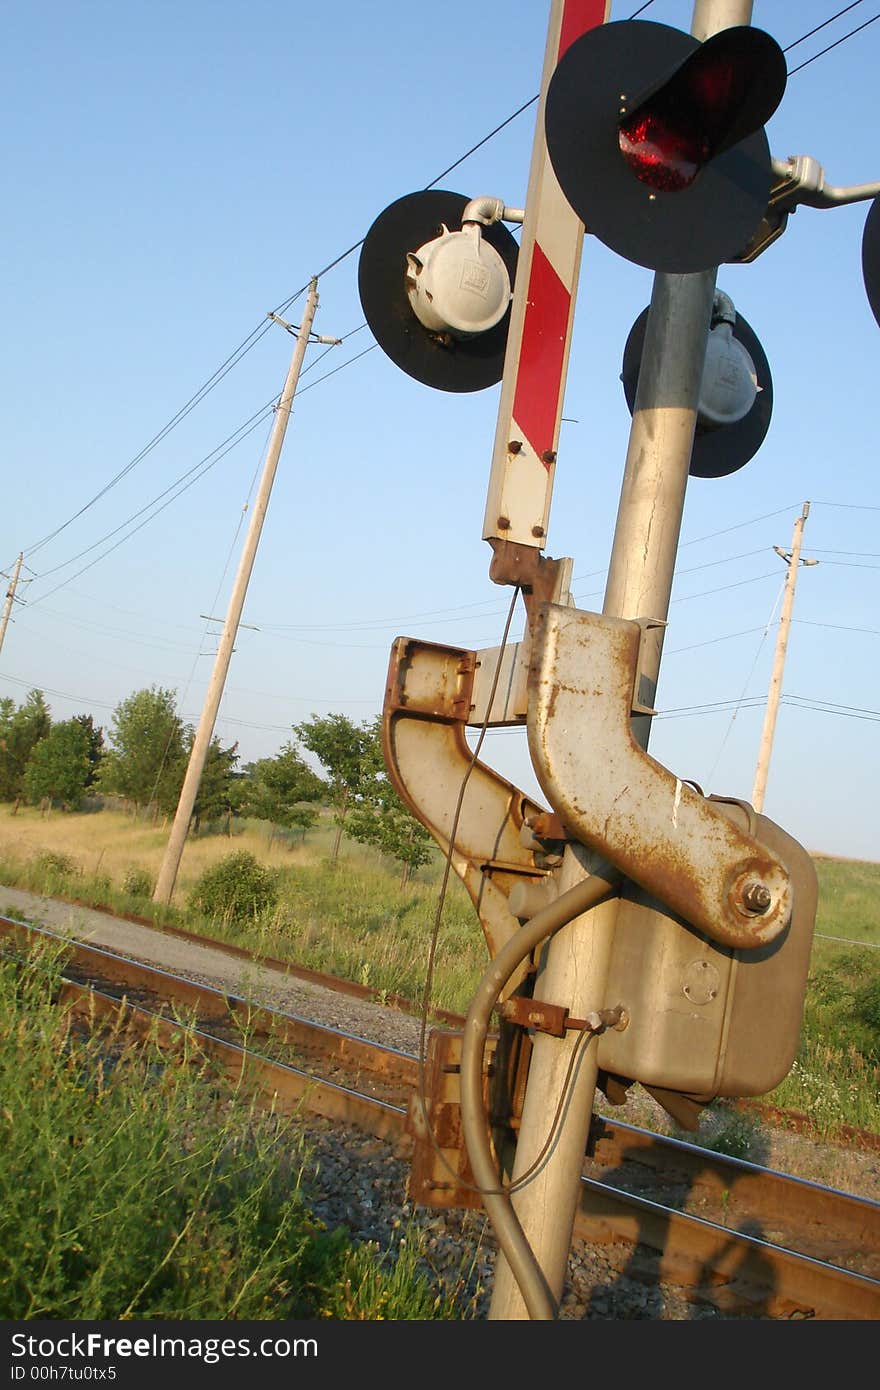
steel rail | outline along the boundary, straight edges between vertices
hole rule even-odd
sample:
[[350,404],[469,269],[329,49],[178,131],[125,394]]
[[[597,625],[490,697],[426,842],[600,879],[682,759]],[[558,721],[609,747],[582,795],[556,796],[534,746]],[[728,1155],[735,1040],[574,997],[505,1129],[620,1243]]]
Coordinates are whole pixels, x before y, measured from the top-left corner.
[[[407,1108],[256,1052],[253,1047],[208,1033],[206,1026],[235,1020],[248,1039],[267,1036],[374,1076],[379,1075],[409,1092],[419,1078],[417,1058],[289,1014],[281,1014],[102,948],[93,947],[40,927],[0,918],[0,935],[23,944],[37,936],[61,942],[78,966],[128,990],[141,989],[198,1015],[198,1026],[85,983],[66,979],[61,993],[81,1018],[122,1012],[127,1026],[142,1037],[152,1030],[168,1040],[186,1029],[204,1055],[219,1065],[230,1082],[264,1098],[284,1114],[303,1109],[337,1123],[350,1124],[391,1142],[403,1154],[412,1144],[406,1132]],[[575,1235],[589,1242],[623,1242],[634,1251],[627,1266],[632,1272],[689,1288],[724,1311],[748,1312],[757,1308],[770,1315],[857,1319],[880,1319],[880,1280],[869,1277],[623,1190],[607,1179],[583,1178]],[[635,1159],[657,1169],[684,1165],[690,1176],[692,1195],[703,1185],[730,1190],[732,1172],[763,1215],[778,1216],[791,1204],[815,1226],[828,1223],[828,1200],[833,1200],[835,1234],[868,1249],[879,1249],[880,1204],[716,1154],[696,1146],[602,1119],[597,1123],[596,1158],[605,1169]]]
[[[205,936],[168,924],[159,925],[152,919],[133,914],[121,914],[106,908],[95,908],[85,901],[73,898],[53,899],[48,901],[58,901],[99,914],[110,922],[120,921],[144,928],[160,937],[166,936],[202,948],[209,948],[256,967],[278,972],[287,977],[368,1002],[399,1009],[405,1013],[417,1015],[421,1006],[394,992],[383,991],[274,957],[260,955],[233,943]],[[728,1102],[730,1107],[755,1115],[758,1119],[772,1124],[775,1119],[792,1132],[811,1133],[817,1128],[808,1115],[768,1105],[756,1098]],[[841,1139],[856,1147],[880,1150],[880,1135],[847,1125],[839,1125],[835,1131]],[[428,1016],[460,1030],[466,1021],[464,1015],[431,1005]],[[53,935],[51,929],[0,915],[0,938],[8,926],[24,926]],[[58,933],[62,939],[73,943],[77,937]]]

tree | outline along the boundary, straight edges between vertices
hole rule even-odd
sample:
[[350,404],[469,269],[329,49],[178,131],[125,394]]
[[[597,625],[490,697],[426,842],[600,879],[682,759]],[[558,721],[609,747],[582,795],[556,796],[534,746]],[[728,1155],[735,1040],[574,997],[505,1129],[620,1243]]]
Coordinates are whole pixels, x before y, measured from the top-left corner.
[[365,720],[359,727],[342,714],[332,714],[324,717],[313,716],[308,720],[293,726],[293,730],[302,746],[316,756],[328,775],[331,801],[336,810],[335,819],[337,831],[331,853],[331,863],[336,863],[343,829],[352,801],[359,793],[365,769],[364,764],[371,742],[370,726]]
[[370,739],[361,763],[362,773],[358,796],[351,809],[346,828],[347,835],[362,843],[371,844],[381,852],[401,862],[403,866],[401,887],[406,886],[412,871],[429,861],[431,838],[424,826],[413,817],[397,794],[387,775],[381,740],[381,724],[378,718],[373,724],[366,726]]
[[39,741],[47,735],[51,727],[50,713],[41,691],[33,689],[29,693],[24,703],[16,709],[14,701],[8,697],[0,701],[0,801],[16,801],[22,795],[25,770],[32,752]]
[[49,731],[33,748],[23,776],[23,791],[30,802],[59,801],[64,809],[77,809],[87,785],[91,769],[89,733],[81,718],[75,718],[52,725]]
[[289,741],[275,757],[262,759],[247,766],[240,807],[244,814],[267,821],[273,826],[302,829],[303,835],[317,821],[317,815],[309,803],[319,802],[327,795],[327,784],[309,767],[293,744]]
[[75,720],[81,724],[85,731],[88,739],[89,774],[86,784],[87,789],[97,782],[98,771],[104,748],[103,729],[100,727],[95,728],[92,715],[88,714],[75,715]]
[[[232,785],[235,772],[235,765],[238,761],[238,742],[224,749],[215,736],[209,745],[199,784],[198,792],[193,808],[194,828],[197,832],[202,820],[209,822],[232,812]],[[189,727],[186,732],[186,760],[190,757],[195,734]]]
[[173,691],[155,687],[134,692],[115,709],[108,734],[112,746],[103,755],[99,784],[102,789],[130,800],[137,806],[155,804],[162,813],[169,814],[176,808],[186,766],[185,740],[188,732],[176,710],[176,697]]

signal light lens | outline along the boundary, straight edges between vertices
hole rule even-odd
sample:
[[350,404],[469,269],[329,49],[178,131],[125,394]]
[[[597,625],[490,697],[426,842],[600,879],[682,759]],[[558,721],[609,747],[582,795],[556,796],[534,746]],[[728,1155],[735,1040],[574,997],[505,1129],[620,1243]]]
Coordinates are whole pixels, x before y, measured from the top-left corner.
[[620,127],[619,140],[621,152],[629,166],[641,181],[658,191],[675,192],[687,189],[710,156],[709,145],[705,137],[667,122],[660,116],[649,113],[641,113]]
[[622,155],[637,178],[654,189],[672,193],[689,187],[705,164],[759,128],[777,107],[785,85],[785,60],[776,42],[761,31],[742,26],[719,32],[701,45],[665,80],[637,97],[632,109],[623,113],[619,126],[619,144]]

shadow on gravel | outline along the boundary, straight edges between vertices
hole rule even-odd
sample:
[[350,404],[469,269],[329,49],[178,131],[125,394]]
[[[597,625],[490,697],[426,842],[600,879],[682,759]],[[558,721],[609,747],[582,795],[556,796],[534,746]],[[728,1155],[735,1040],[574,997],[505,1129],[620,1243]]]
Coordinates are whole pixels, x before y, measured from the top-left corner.
[[[619,1165],[603,1174],[603,1184],[642,1198],[638,1237],[625,1264],[613,1277],[591,1289],[584,1316],[644,1319],[760,1318],[769,1316],[777,1284],[772,1266],[760,1243],[767,1237],[759,1219],[737,1215],[736,1173],[726,1189],[719,1187],[717,1155],[710,1150],[690,1150],[688,1170],[659,1172],[643,1162],[642,1151],[634,1147]],[[664,1207],[694,1215],[703,1223],[693,1237]],[[753,1141],[749,1162],[761,1165],[770,1154]]]

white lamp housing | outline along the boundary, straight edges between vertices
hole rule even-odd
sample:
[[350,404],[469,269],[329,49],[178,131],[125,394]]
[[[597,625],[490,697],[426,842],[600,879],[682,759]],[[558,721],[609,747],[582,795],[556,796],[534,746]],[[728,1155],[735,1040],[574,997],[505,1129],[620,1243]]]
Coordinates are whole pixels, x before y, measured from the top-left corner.
[[471,338],[492,329],[504,316],[511,299],[510,279],[504,261],[494,247],[483,238],[478,223],[465,223],[461,231],[451,232],[444,223],[441,234],[407,255],[406,285],[409,301],[419,321],[431,332],[448,333],[457,338]]
[[711,426],[721,426],[741,421],[752,408],[759,388],[755,366],[749,353],[740,341],[733,337],[733,325],[728,321],[721,321],[708,335],[707,348],[698,406],[698,422]]

